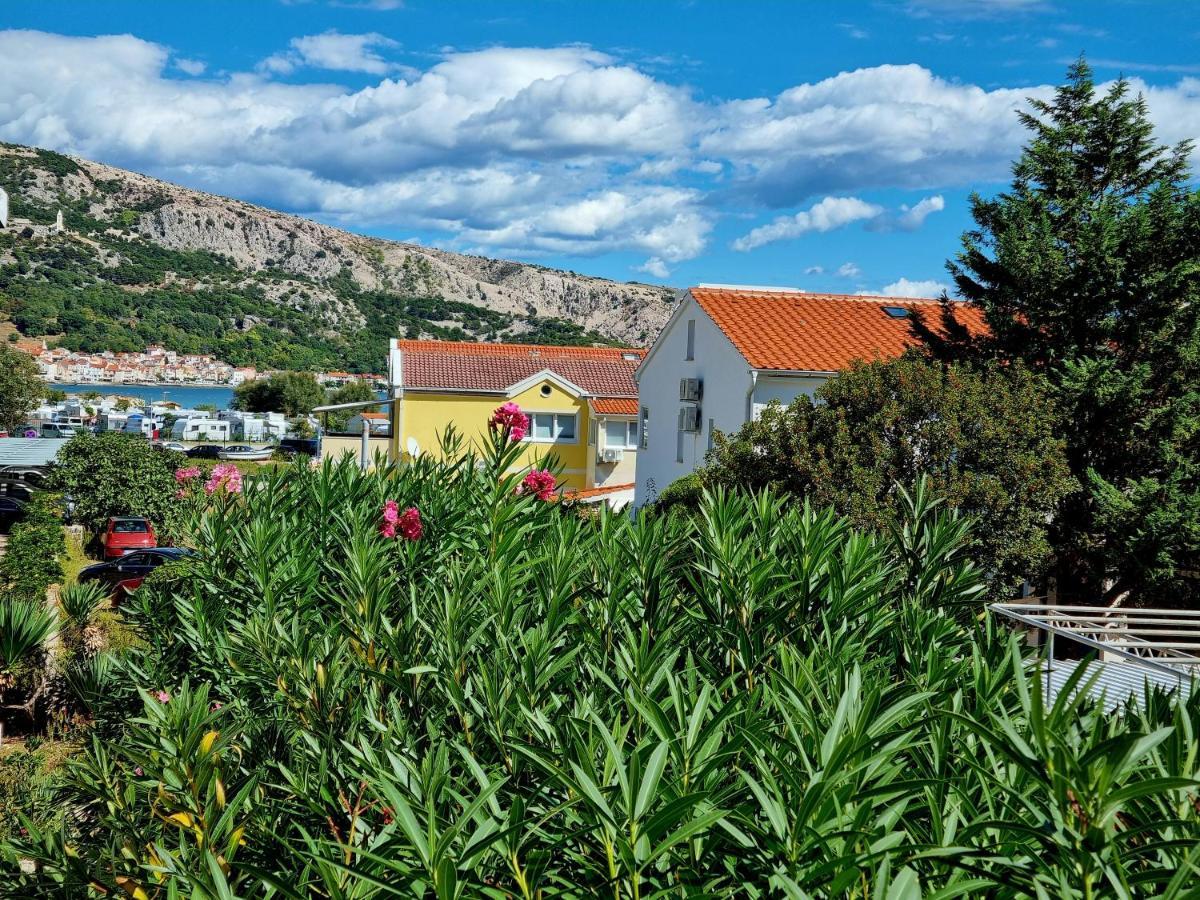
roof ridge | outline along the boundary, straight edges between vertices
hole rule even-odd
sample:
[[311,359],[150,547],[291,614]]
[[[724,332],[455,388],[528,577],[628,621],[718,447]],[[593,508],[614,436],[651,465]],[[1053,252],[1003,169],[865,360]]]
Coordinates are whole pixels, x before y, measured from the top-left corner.
[[[758,288],[709,285],[703,284],[689,289],[689,292],[722,293],[760,297],[780,297],[815,300],[853,301],[858,302],[885,302],[897,305],[908,303],[942,303],[942,299],[937,297],[904,297],[870,294],[845,294],[829,292],[813,292],[795,289],[777,288]],[[946,298],[952,304],[970,305],[969,301],[952,298]]]
[[531,350],[566,353],[580,353],[618,356],[631,353],[644,354],[648,351],[644,348],[599,347],[575,345],[553,345],[522,343],[476,341],[447,341],[423,339],[397,339],[398,346],[451,352],[514,353]]

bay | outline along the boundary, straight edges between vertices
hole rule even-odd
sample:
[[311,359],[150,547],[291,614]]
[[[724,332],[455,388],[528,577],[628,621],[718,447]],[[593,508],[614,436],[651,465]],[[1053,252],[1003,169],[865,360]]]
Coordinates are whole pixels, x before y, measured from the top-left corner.
[[230,408],[233,397],[233,388],[217,386],[201,386],[166,384],[160,385],[138,385],[105,383],[71,384],[52,382],[47,385],[52,389],[62,390],[69,395],[79,395],[95,392],[102,396],[115,395],[153,402],[172,401],[185,408],[194,408],[201,404],[211,404],[219,410]]

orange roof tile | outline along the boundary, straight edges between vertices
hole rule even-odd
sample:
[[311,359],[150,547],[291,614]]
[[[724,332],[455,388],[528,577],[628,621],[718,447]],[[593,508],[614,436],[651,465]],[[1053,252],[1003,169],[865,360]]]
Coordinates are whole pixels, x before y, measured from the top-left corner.
[[636,487],[634,483],[628,483],[624,484],[609,485],[583,490],[570,490],[563,492],[563,498],[569,500],[584,500],[619,492],[632,490]]
[[588,395],[637,397],[637,388],[632,376],[645,354],[644,350],[610,348],[566,347],[541,345],[401,340],[396,343],[402,354],[403,384],[405,388],[437,390],[462,390],[488,392],[501,392],[546,368],[579,387]]
[[634,398],[596,398],[590,402],[596,414],[603,415],[613,415],[634,416],[638,415],[638,400]]
[[[837,372],[847,367],[856,360],[890,359],[921,343],[908,317],[892,317],[885,312],[885,307],[899,307],[922,316],[925,325],[938,332],[941,319],[940,302],[934,299],[804,293],[793,291],[697,287],[689,292],[754,369],[792,371]],[[981,309],[957,301],[951,305],[957,320],[974,334],[986,331]]]

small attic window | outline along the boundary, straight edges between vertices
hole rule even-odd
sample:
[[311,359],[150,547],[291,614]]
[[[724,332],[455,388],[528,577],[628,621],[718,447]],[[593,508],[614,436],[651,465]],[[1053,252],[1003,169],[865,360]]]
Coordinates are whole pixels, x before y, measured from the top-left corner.
[[622,358],[627,361],[637,361],[639,358],[638,354],[632,353],[622,353]]
[[543,384],[540,389],[540,393],[542,397],[547,397],[551,396],[552,390],[551,386],[547,384]]
[[892,318],[908,318],[909,312],[907,308],[898,306],[884,306],[882,308],[886,315]]

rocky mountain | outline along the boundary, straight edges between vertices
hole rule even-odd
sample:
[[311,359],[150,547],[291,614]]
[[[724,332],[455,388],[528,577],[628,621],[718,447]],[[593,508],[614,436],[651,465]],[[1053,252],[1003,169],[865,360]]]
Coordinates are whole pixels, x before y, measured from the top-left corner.
[[[0,186],[9,193],[10,226],[0,233],[0,304],[23,334],[52,334],[74,349],[122,349],[98,346],[123,331],[132,338],[225,354],[230,362],[266,365],[287,362],[291,347],[310,365],[379,366],[387,336],[397,335],[490,340],[535,340],[562,343],[615,342],[638,345],[651,341],[671,311],[674,292],[664,287],[604,280],[529,264],[471,256],[359,235],[247,203],[192,190],[103,164],[35,148],[2,143],[0,147]],[[53,225],[58,210],[64,212],[61,232]]]

